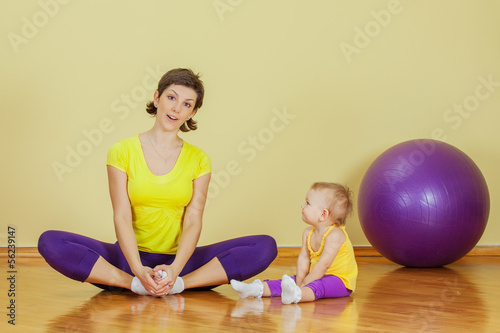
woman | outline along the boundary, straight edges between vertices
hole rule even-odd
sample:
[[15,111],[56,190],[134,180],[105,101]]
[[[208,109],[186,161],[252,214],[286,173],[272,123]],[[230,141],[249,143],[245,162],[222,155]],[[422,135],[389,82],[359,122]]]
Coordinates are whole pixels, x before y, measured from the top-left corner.
[[156,116],[154,126],[148,131],[117,143],[109,150],[107,165],[110,193],[113,209],[117,243],[105,243],[79,235],[61,231],[47,231],[40,236],[38,250],[52,268],[73,279],[94,284],[104,289],[127,288],[138,294],[160,296],[189,289],[206,287],[210,288],[227,283],[232,279],[245,280],[265,270],[277,255],[276,243],[272,237],[263,235],[243,237],[201,247],[196,247],[202,229],[202,219],[211,173],[211,160],[202,150],[187,143],[178,136],[178,131],[188,132],[197,128],[196,122],[192,119],[202,105],[204,93],[203,82],[190,69],[175,69],[166,73],[160,80],[152,102],[147,104],[147,112]]

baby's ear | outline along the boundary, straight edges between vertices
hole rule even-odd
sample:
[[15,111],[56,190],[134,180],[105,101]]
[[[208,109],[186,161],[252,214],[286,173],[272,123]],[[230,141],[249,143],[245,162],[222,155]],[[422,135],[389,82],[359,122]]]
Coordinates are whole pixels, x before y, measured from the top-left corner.
[[329,210],[325,208],[326,209],[323,209],[321,216],[322,221],[326,221],[328,219],[330,214]]

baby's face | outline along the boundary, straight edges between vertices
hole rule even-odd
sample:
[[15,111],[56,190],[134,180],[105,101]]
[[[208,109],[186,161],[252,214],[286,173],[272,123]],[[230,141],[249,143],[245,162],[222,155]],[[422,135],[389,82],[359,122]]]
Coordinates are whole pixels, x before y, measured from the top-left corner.
[[309,190],[306,196],[305,202],[302,205],[302,218],[304,222],[309,223],[313,223],[318,221],[324,209],[327,209],[328,205],[327,195],[325,190]]

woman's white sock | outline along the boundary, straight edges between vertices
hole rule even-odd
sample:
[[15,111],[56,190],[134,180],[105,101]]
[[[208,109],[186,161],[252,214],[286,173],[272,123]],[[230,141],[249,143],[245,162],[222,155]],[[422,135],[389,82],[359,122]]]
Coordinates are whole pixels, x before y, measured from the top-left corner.
[[[168,294],[171,295],[180,293],[184,291],[185,285],[184,287],[184,282],[182,278],[178,276],[175,281],[174,285]],[[167,273],[164,271],[160,270],[157,272],[159,272],[161,277],[159,278],[156,279],[159,280],[160,280],[166,277],[167,277]]]
[[297,286],[295,282],[290,276],[286,275],[285,274],[282,278],[281,286],[282,288],[282,292],[281,299],[283,304],[288,304],[297,303],[301,300],[302,296],[301,288]]
[[184,282],[182,278],[178,276],[174,284],[174,285],[168,294],[171,295],[180,293],[184,291]]
[[131,291],[132,291],[137,294],[142,295],[151,295],[144,287],[140,281],[137,277],[134,277],[132,281],[131,287]]
[[257,297],[259,298],[262,297],[264,288],[263,283],[258,279],[255,280],[251,283],[246,283],[238,281],[234,279],[230,281],[232,287],[238,294],[240,298]]
[[[142,295],[146,295],[151,296],[152,294],[146,290],[140,281],[137,277],[134,277],[132,281],[131,287],[131,291],[132,291],[137,294]],[[181,277],[177,277],[173,287],[169,293],[171,295],[180,293],[184,291],[184,283],[182,278]],[[161,278],[157,278],[155,277],[156,280],[161,279],[160,280],[166,277],[167,273],[163,271],[159,271]]]

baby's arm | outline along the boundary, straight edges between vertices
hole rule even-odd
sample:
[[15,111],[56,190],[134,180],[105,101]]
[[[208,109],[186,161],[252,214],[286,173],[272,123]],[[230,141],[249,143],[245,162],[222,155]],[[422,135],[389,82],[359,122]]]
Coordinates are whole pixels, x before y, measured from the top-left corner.
[[308,228],[304,230],[302,238],[302,245],[300,253],[298,257],[296,271],[296,283],[298,286],[302,286],[304,278],[306,277],[309,270],[310,261],[309,252],[307,246],[307,239],[309,232],[311,228]]
[[303,281],[303,285],[306,285],[311,282],[322,278],[334,260],[342,244],[345,242],[346,238],[342,230],[338,228],[334,228],[326,237],[323,251],[318,262],[308,274]]

